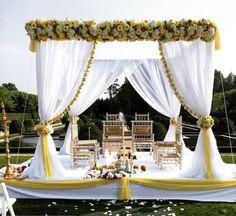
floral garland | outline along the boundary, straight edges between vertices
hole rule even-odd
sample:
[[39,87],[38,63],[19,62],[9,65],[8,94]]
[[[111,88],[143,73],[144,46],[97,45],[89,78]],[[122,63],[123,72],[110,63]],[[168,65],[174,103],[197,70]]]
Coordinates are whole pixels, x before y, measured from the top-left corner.
[[89,41],[102,41],[102,42],[118,40],[119,41],[134,41],[138,40],[161,41],[171,41],[184,40],[189,41],[199,39],[207,42],[213,40],[217,32],[217,28],[214,23],[209,20],[203,19],[197,21],[183,19],[179,21],[168,20],[170,21],[158,21],[154,20],[138,22],[131,20],[123,20],[105,21],[97,24],[92,20],[87,21],[67,20],[63,21],[55,20],[34,20],[26,23],[25,28],[32,41],[45,41],[49,39],[56,40],[70,40],[74,39],[79,40],[81,39]]
[[36,125],[36,131],[39,136],[43,135],[52,134],[54,131],[51,125],[50,124],[46,124],[46,125],[41,123],[41,124]]
[[210,116],[203,116],[197,121],[197,125],[200,127],[198,128],[211,128],[214,124],[214,119]]

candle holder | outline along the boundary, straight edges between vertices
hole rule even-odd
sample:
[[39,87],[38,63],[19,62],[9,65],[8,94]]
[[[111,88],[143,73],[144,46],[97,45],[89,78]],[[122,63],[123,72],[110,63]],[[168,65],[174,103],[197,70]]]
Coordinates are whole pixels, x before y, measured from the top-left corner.
[[7,116],[5,111],[5,107],[3,101],[1,102],[2,114],[2,118],[4,134],[4,139],[6,146],[6,168],[4,176],[5,179],[14,179],[15,177],[14,169],[13,168],[10,162],[10,158],[11,158],[10,154],[9,143],[9,137],[8,139],[9,133],[7,123]]

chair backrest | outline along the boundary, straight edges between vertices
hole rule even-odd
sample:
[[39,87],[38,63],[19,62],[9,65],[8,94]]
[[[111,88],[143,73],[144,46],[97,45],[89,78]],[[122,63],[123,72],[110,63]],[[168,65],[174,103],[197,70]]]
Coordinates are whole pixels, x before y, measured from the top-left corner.
[[123,138],[124,134],[124,124],[123,122],[113,121],[103,121],[103,130],[104,136],[122,136]]
[[2,215],[6,215],[7,210],[9,209],[11,216],[15,216],[15,214],[10,201],[10,197],[9,197],[7,189],[5,183],[1,183],[0,186],[0,192],[3,196],[2,203]]
[[149,118],[149,113],[145,114],[139,114],[135,113],[135,121],[149,121],[150,119],[149,120],[150,116]]
[[150,120],[149,113],[145,114],[139,114],[135,113],[135,120],[130,122],[132,122],[132,134],[138,134],[149,135],[153,133],[153,121]]
[[106,121],[120,121],[119,114],[110,114],[106,113]]

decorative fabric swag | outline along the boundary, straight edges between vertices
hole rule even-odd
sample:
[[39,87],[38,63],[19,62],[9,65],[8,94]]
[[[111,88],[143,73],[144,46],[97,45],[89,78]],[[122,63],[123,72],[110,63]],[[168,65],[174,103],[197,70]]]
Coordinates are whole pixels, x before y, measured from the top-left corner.
[[188,19],[188,20],[183,19],[179,21],[175,21],[171,20],[167,21],[160,21],[154,20],[137,22],[133,20],[123,20],[105,21],[97,24],[92,20],[87,21],[67,20],[63,21],[55,20],[39,20],[37,19],[26,23],[25,28],[32,41],[47,41],[48,39],[55,40],[80,40],[105,42],[110,41],[138,41],[142,40],[153,41],[162,41],[162,42],[183,40],[186,41],[190,41],[198,39],[208,42],[216,39],[216,48],[219,49],[219,34],[216,26],[211,20],[201,19],[197,21]]

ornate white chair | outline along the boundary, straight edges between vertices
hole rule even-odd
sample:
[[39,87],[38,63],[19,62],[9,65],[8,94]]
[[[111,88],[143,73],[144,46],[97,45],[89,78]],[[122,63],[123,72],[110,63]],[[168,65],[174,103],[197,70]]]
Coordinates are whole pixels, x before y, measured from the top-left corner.
[[135,113],[135,120],[130,122],[132,123],[132,137],[133,151],[140,150],[141,150],[149,149],[151,154],[152,150],[154,142],[153,125],[153,121],[151,121],[149,117],[149,113],[147,114],[139,114]]
[[176,141],[157,141],[154,145],[153,151],[154,151],[153,155],[154,159],[158,165],[162,170],[165,165],[172,165],[179,166],[180,170],[181,169],[182,159],[182,148],[183,144],[182,133],[182,118],[181,116],[177,119],[176,132]]
[[71,166],[72,168],[77,165],[82,165],[82,162],[84,163],[83,165],[91,165],[94,163],[96,163],[97,158],[98,160],[100,149],[100,145],[98,141],[96,140],[79,140],[78,137],[78,128],[77,123],[78,117],[76,116],[72,116],[70,117],[71,129],[71,137],[70,150]]
[[5,183],[1,183],[0,186],[0,213],[2,216],[6,216],[7,211],[9,210],[11,216],[15,216],[15,214],[12,205],[13,207],[13,205],[16,201],[16,199],[15,198],[11,198],[9,197]]
[[78,140],[78,141],[75,146],[74,144],[73,151],[73,165],[79,165],[80,162],[85,162],[85,165],[91,165],[95,163],[99,157],[100,144],[99,143],[97,140]]
[[106,113],[106,119],[107,120],[103,121],[103,132],[102,151],[104,156],[105,152],[105,151],[114,152],[118,152],[124,144],[124,126],[125,122],[120,119],[120,115],[118,114],[110,114]]

